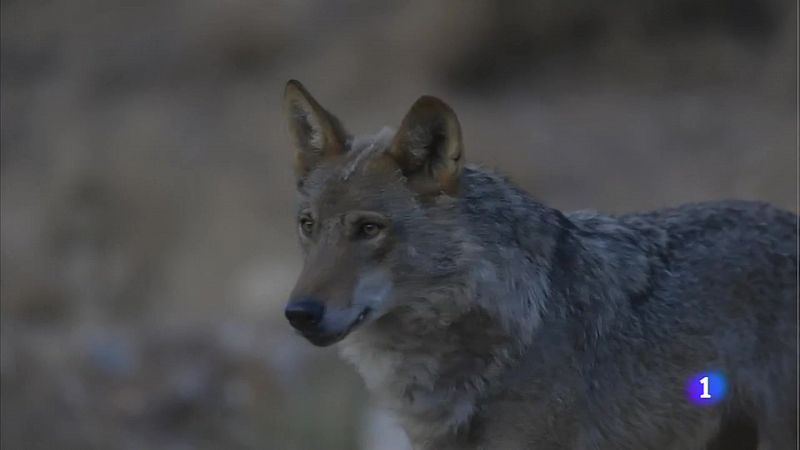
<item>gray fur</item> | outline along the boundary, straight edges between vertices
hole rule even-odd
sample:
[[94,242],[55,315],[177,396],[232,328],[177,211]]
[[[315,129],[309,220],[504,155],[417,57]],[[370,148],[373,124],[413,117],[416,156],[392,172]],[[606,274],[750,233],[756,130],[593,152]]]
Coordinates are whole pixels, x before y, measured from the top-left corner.
[[[760,450],[794,449],[797,437],[797,215],[760,203],[732,201],[694,204],[642,214],[614,216],[587,211],[565,214],[537,202],[503,177],[469,164],[460,175],[459,194],[422,198],[410,190],[400,172],[373,174],[363,161],[383,157],[372,145],[360,145],[368,154],[350,146],[345,157],[324,162],[300,182],[300,209],[314,210],[322,233],[333,233],[342,214],[353,209],[378,211],[392,220],[390,251],[362,267],[348,263],[338,269],[356,277],[344,292],[364,291],[358,272],[373,273],[371,280],[387,280],[384,288],[373,281],[369,292],[391,292],[379,311],[339,343],[341,354],[355,365],[380,403],[395,413],[417,449],[531,449],[704,450],[727,421],[743,417],[757,428]],[[713,368],[724,372],[729,382],[728,398],[712,407],[693,406],[684,398],[683,385],[689,374]],[[334,240],[333,234],[321,234],[316,244],[303,244],[307,256],[305,272],[335,270],[318,264],[320,249]],[[340,311],[353,310],[352,299],[340,301]],[[389,139],[368,141],[388,146]]]

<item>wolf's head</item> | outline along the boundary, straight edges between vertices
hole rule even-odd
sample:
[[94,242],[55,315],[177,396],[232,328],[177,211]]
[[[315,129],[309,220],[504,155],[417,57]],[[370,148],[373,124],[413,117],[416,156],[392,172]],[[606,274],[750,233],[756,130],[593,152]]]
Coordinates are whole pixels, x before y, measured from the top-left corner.
[[451,274],[458,265],[457,216],[451,212],[459,191],[463,162],[463,152],[460,125],[452,109],[439,99],[424,95],[414,103],[396,132],[386,129],[373,136],[353,138],[346,132],[340,121],[322,107],[299,82],[292,80],[287,83],[284,99],[289,128],[295,149],[298,198],[297,229],[304,256],[304,266],[285,311],[289,322],[314,344],[324,346],[339,341],[355,329],[407,305],[419,289]]

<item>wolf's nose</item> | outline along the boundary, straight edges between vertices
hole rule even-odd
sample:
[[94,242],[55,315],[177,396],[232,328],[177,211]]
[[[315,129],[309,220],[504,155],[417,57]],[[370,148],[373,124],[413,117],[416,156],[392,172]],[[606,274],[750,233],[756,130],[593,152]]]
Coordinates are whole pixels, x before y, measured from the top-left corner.
[[289,303],[285,310],[285,316],[293,327],[301,331],[309,331],[317,326],[321,322],[325,309],[323,304],[313,301],[304,300]]

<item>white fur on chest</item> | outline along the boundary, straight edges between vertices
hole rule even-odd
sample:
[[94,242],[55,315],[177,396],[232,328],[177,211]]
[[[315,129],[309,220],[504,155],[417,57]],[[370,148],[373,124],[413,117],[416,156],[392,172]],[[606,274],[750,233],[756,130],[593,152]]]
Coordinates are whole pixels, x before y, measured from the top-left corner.
[[403,359],[398,353],[377,349],[352,335],[350,339],[340,344],[340,355],[346,360],[353,364],[359,372],[363,379],[369,390],[375,392],[387,387],[397,370]]
[[378,398],[381,405],[395,414],[412,441],[418,442],[432,440],[457,429],[468,422],[475,410],[475,399],[473,395],[459,394],[451,390],[435,390],[436,377],[440,369],[438,359],[432,355],[416,354],[412,356],[396,350],[377,348],[363,336],[353,336],[340,345],[340,355],[355,365],[371,393]]

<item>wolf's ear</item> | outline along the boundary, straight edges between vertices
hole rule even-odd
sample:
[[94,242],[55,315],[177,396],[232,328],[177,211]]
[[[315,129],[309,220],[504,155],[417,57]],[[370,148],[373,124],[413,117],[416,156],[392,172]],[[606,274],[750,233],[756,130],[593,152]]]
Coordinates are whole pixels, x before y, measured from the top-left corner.
[[347,134],[338,119],[324,109],[308,92],[301,83],[295,80],[291,80],[287,82],[284,94],[284,110],[288,120],[290,134],[297,152],[295,169],[298,178],[302,178],[323,159],[344,153],[346,148]]
[[457,193],[463,162],[463,149],[460,125],[454,112],[447,104],[437,98],[430,96],[423,96],[416,101],[404,118],[391,146],[389,153],[400,167],[404,175],[408,178],[410,186],[417,191],[426,194],[434,194],[442,192],[449,194]]

